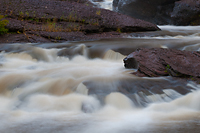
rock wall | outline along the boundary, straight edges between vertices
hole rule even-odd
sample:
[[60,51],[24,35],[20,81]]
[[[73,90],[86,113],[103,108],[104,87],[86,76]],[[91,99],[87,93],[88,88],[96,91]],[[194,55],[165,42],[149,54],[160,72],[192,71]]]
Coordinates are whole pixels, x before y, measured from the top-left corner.
[[199,19],[200,17],[200,0],[132,0],[126,1],[128,0],[113,0],[113,4],[115,11],[132,16],[132,17],[141,19],[160,25],[165,25],[169,24],[174,25],[199,25],[200,23]]

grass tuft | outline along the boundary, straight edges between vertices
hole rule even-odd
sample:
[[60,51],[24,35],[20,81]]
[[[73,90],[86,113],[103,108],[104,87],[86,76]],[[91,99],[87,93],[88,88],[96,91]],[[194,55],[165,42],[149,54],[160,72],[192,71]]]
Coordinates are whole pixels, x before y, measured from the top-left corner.
[[9,30],[4,27],[10,22],[8,20],[4,19],[4,16],[2,15],[0,15],[0,35],[6,34],[8,31]]

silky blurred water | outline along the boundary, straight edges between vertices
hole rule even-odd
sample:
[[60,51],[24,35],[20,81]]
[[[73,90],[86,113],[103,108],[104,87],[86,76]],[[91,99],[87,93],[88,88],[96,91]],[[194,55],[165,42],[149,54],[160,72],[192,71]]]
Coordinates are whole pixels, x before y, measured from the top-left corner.
[[[199,51],[200,31],[199,27],[189,27],[159,26],[163,31],[151,34],[151,32],[143,33],[138,33],[139,36],[131,35],[123,39],[111,39],[83,42],[68,42],[60,44],[1,44],[0,63],[0,103],[0,119],[1,117],[0,129],[0,133],[28,132],[32,133],[45,132],[53,133],[58,132],[62,133],[69,132],[75,133],[80,132],[91,132],[104,133],[111,132],[115,133],[122,132],[128,133],[137,132],[199,132],[200,122],[200,86],[192,82],[182,82],[174,80],[169,77],[151,78],[141,78],[130,74],[137,70],[131,69],[125,69],[123,65],[123,58],[132,51],[140,47],[154,47],[171,48],[183,50],[194,50]],[[184,95],[181,90],[188,91]],[[60,48],[51,48],[56,46]]]

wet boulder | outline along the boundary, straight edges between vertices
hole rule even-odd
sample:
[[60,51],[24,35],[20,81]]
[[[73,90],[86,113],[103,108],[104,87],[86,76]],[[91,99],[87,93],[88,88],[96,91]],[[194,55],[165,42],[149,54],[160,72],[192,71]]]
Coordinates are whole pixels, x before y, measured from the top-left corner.
[[200,6],[200,1],[198,0],[132,0],[126,1],[128,0],[114,0],[113,3],[114,9],[119,12],[125,14],[129,15],[133,17],[145,20],[156,24],[163,25],[169,24],[176,25],[198,25],[200,24],[199,19],[200,11],[199,4]]
[[129,15],[135,18],[141,19],[144,20],[157,24],[168,24],[172,23],[170,18],[170,14],[173,10],[174,4],[174,2],[178,0],[128,0],[130,1],[124,0],[114,0],[113,5],[115,10],[121,13]]
[[174,24],[179,25],[199,25],[200,23],[200,0],[180,0],[182,1],[175,2],[175,6],[174,6],[172,14],[171,12],[171,17],[174,22]]
[[[200,79],[200,52],[196,51],[183,51],[171,49],[153,48],[149,49],[145,48],[141,48],[130,54],[124,59],[124,66],[127,68],[135,68],[135,62],[139,63],[138,64],[138,69],[136,73],[133,73],[139,76],[157,77],[160,76],[169,76],[185,78],[192,80],[197,80],[199,83]],[[134,62],[131,61],[135,60],[134,61]]]

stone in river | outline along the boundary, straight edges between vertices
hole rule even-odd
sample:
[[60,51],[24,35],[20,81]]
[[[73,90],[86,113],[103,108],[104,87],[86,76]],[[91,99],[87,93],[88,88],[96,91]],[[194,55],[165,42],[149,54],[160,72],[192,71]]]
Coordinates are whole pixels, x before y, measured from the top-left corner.
[[127,68],[135,68],[136,61],[138,64],[138,69],[136,73],[135,74],[139,76],[157,77],[160,76],[169,76],[185,78],[189,79],[194,80],[200,81],[200,52],[196,51],[183,51],[171,49],[153,48],[149,49],[145,48],[141,48],[130,54],[124,59],[124,66]]

